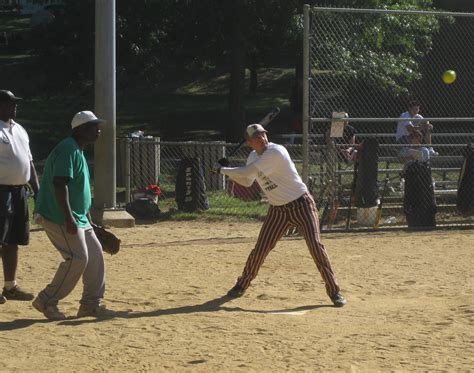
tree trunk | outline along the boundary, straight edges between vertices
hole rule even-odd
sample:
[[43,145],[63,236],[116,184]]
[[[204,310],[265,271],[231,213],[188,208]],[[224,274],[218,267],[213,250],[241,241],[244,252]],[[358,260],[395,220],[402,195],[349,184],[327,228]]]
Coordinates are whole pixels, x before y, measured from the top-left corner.
[[257,60],[256,55],[257,54],[253,53],[249,55],[249,64],[250,76],[249,93],[251,94],[255,94],[257,90],[258,84],[257,62]]
[[245,117],[244,106],[245,74],[245,52],[244,37],[242,27],[242,7],[235,1],[232,24],[232,52],[231,50],[232,62],[230,81],[229,104],[230,119],[226,135],[226,140],[232,142],[239,141],[242,137],[244,130]]

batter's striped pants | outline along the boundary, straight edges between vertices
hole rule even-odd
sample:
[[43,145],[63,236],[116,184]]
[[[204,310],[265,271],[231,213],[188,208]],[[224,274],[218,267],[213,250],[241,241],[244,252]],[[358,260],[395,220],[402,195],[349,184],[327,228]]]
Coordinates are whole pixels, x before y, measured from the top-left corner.
[[324,246],[321,242],[319,226],[318,212],[313,198],[310,193],[306,193],[294,201],[282,206],[270,206],[269,210],[262,227],[255,247],[250,254],[247,261],[241,277],[238,278],[237,282],[243,289],[247,289],[250,285],[251,281],[256,277],[260,268],[269,252],[274,248],[276,244],[290,227],[297,227],[298,231],[303,235],[312,257],[325,283],[327,294],[331,297],[338,293],[340,289],[338,285],[327,253]]

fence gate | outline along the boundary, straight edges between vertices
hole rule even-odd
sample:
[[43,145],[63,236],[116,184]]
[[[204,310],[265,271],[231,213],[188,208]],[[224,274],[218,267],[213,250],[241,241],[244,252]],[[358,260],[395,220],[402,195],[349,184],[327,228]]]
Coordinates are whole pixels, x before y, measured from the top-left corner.
[[[319,204],[326,207],[322,214],[322,229],[355,229],[381,227],[407,226],[414,229],[453,226],[474,226],[473,211],[460,211],[458,189],[462,177],[469,177],[465,171],[462,175],[463,165],[467,164],[468,144],[474,143],[474,106],[472,101],[474,82],[474,48],[470,48],[474,38],[474,14],[430,11],[413,11],[370,9],[313,8],[307,5],[304,10],[303,145],[303,176],[306,182],[311,177]],[[397,126],[407,124],[399,119],[413,101],[410,117],[414,115],[418,106],[420,116],[407,119],[418,129],[403,137],[396,135]],[[443,82],[443,72],[453,70],[457,78],[450,72]],[[473,190],[465,194],[472,199]]]

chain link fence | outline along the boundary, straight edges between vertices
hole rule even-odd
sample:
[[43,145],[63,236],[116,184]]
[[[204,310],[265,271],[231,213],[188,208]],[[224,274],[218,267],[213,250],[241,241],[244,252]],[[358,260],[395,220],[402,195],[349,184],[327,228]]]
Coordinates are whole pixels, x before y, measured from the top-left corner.
[[[145,188],[150,185],[158,184],[161,190],[158,201],[161,212],[165,214],[180,211],[201,212],[210,218],[221,219],[253,218],[261,221],[266,214],[269,205],[257,184],[247,188],[240,185],[223,176],[211,172],[212,167],[217,160],[224,157],[237,145],[220,142],[163,142],[158,138],[150,138],[136,139],[126,138],[119,140],[117,183],[118,188],[123,190],[122,197],[117,200],[124,205],[143,195]],[[354,205],[350,209],[351,184],[354,178],[354,164],[340,159],[335,170],[329,168],[333,163],[321,161],[311,166],[312,182],[308,183],[319,205],[322,230],[356,229],[362,226],[372,228],[372,224],[360,224],[361,219],[372,221],[373,217],[361,215],[367,211]],[[406,226],[403,208],[403,200],[405,196],[404,183],[400,175],[403,170],[400,162],[389,155],[377,157],[379,183],[374,187],[383,189],[384,202],[381,226]],[[446,221],[448,225],[465,224],[472,224],[472,218],[460,216],[455,209],[455,203],[460,167],[437,167],[433,165],[431,169],[435,185],[438,213],[442,214],[440,200],[447,204],[443,207],[456,217],[456,221]],[[301,175],[304,166],[302,145],[294,144],[285,144]],[[340,156],[336,146],[321,145],[316,148],[323,153],[318,157],[333,161]],[[245,165],[250,149],[243,147],[231,159],[231,166],[241,166]],[[185,196],[186,184],[189,188],[190,198],[199,201],[190,209],[180,206],[179,192]],[[188,174],[181,166],[189,160],[195,160],[198,167],[190,166]],[[325,183],[328,173],[334,176],[335,183]],[[347,227],[347,217],[350,210],[354,221]],[[206,201],[197,196],[191,196],[194,192],[203,194]],[[453,146],[462,154],[461,146]],[[194,184],[198,181],[197,190],[190,184]],[[458,155],[458,162],[463,159],[463,155]],[[370,135],[363,135],[370,139]]]
[[[474,226],[474,217],[460,211],[459,196],[461,173],[466,171],[468,144],[474,143],[472,92],[474,73],[471,67],[474,59],[474,51],[466,47],[474,36],[474,15],[456,13],[321,8],[305,7],[305,32],[303,98],[303,144],[286,144],[289,152],[305,182],[310,186],[319,208],[322,230],[351,230],[402,227],[420,228]],[[238,145],[219,142],[166,142],[156,138],[127,138],[119,140],[118,187],[124,188],[122,203],[133,201],[149,185],[158,184],[161,190],[158,201],[162,214],[178,211],[197,211],[217,219],[248,218],[263,219],[269,206],[258,185],[246,188],[210,171],[214,163]],[[397,140],[396,131],[401,113],[407,111],[409,100],[419,100],[422,117],[410,119],[414,125],[423,127],[419,141],[402,142]],[[240,166],[245,164],[250,149],[243,147],[231,158],[231,166]],[[442,83],[441,76],[448,69],[457,71],[457,79],[451,84]],[[472,187],[463,193],[472,200]],[[198,201],[189,208],[188,201]]]
[[[457,205],[458,187],[467,146],[474,141],[473,69],[474,53],[468,46],[474,37],[474,14],[433,12],[326,8],[312,8],[305,6],[305,26],[303,115],[304,179],[314,179],[315,195],[321,196],[320,204],[328,204],[327,213],[321,217],[323,229],[353,229],[400,226],[419,227],[474,225],[474,217],[461,214]],[[397,139],[396,132],[400,114],[408,110],[408,102],[417,100],[424,119],[419,118],[409,119],[420,130],[402,139]],[[451,84],[444,83],[441,78],[445,70],[454,70],[458,78]]]
[[[124,190],[120,203],[126,204],[141,195],[147,185],[158,184],[161,190],[161,194],[158,199],[160,209],[163,214],[179,211],[201,212],[210,218],[214,217],[218,219],[229,218],[254,218],[260,220],[264,218],[268,209],[268,205],[260,189],[256,183],[248,188],[233,182],[224,176],[211,172],[212,166],[238,145],[221,142],[170,142],[162,141],[158,138],[123,138],[118,140],[118,159],[117,186]],[[231,158],[231,166],[241,166],[245,165],[250,149],[244,146]],[[301,145],[288,145],[288,149],[299,168],[302,168],[301,151]],[[189,193],[189,198],[199,200],[190,208],[186,208],[186,193]],[[190,160],[196,160],[195,164],[186,162]],[[183,168],[183,164],[189,164],[188,168]],[[196,197],[194,193],[206,195]],[[180,206],[181,201],[184,207]]]

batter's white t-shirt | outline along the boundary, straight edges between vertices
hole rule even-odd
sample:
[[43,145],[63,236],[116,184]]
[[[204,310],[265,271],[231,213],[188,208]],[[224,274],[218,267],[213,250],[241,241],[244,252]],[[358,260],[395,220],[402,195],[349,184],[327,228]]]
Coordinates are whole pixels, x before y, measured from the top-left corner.
[[0,120],[0,185],[23,185],[29,182],[30,178],[30,162],[33,160],[29,145],[29,138],[25,129],[20,125],[12,120],[10,120],[10,124]]
[[270,143],[262,155],[258,155],[255,150],[251,152],[247,160],[247,167],[229,168],[225,167],[221,168],[221,173],[230,177],[240,183],[247,186],[252,184],[256,180],[267,198],[270,204],[276,206],[280,206],[295,200],[307,192],[307,188],[300,177],[292,160],[286,148],[278,144]]
[[419,114],[414,115],[416,116],[412,116],[409,112],[405,112],[400,115],[400,121],[398,121],[396,135],[396,140],[399,140],[401,137],[410,135],[409,134],[407,128],[407,126],[412,125],[414,126],[419,124],[419,122],[413,123],[414,122],[410,120],[414,118],[418,119],[422,119],[424,117]]

